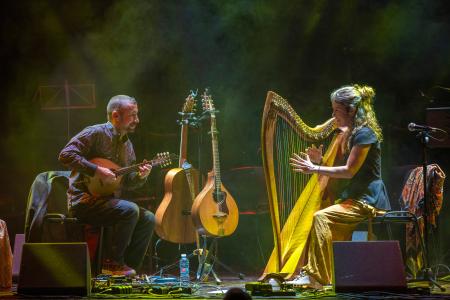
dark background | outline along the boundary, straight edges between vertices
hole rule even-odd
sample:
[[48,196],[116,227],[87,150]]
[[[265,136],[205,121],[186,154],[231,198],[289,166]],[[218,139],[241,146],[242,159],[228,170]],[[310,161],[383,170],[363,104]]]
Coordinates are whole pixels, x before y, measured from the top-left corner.
[[[107,100],[115,94],[133,95],[139,101],[141,124],[132,138],[139,160],[160,151],[178,152],[179,140],[178,112],[190,90],[210,88],[218,113],[221,163],[230,190],[234,189],[238,205],[253,210],[265,195],[260,193],[265,187],[259,178],[250,186],[238,187],[241,179],[252,174],[260,178],[257,168],[244,175],[235,168],[261,165],[260,142],[261,115],[267,90],[272,90],[287,98],[307,123],[316,124],[330,117],[329,93],[334,89],[348,83],[361,83],[373,86],[377,92],[375,108],[385,136],[383,147],[383,175],[390,191],[399,185],[401,180],[390,176],[396,166],[421,163],[420,146],[415,136],[406,130],[408,122],[425,123],[425,108],[450,106],[450,85],[450,9],[446,1],[422,1],[9,1],[1,5],[1,46],[0,50],[2,103],[0,151],[1,163],[0,215],[7,220],[11,238],[23,229],[26,202],[30,185],[37,174],[44,171],[64,169],[57,161],[57,155],[68,139],[87,125],[105,121]],[[266,213],[257,225],[251,217],[243,217],[238,231],[229,244],[238,244],[247,239],[246,234],[258,237],[259,256],[267,255],[272,236]],[[434,262],[449,264],[450,212],[445,199],[439,225]],[[148,205],[155,210],[162,196],[163,173],[154,170],[151,180],[140,192],[141,197],[149,197]],[[190,152],[193,157],[199,149],[203,152],[201,170],[205,173],[210,167],[210,143],[205,133],[193,132],[190,138]],[[437,148],[430,151],[430,161],[439,163],[446,173],[450,173],[449,149]],[[72,106],[85,105],[93,100],[95,94],[95,108],[43,110],[70,102]],[[228,261],[236,260],[236,254],[231,249],[220,254]],[[66,81],[72,88],[67,98],[63,88]],[[203,134],[203,144],[196,143]],[[446,183],[444,198],[449,193]],[[265,264],[262,257],[257,266]],[[251,257],[254,253],[238,255]]]

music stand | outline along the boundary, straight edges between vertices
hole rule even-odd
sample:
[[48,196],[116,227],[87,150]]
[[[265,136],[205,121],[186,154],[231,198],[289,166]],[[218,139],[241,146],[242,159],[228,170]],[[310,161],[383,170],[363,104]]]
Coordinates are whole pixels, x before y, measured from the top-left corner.
[[[63,85],[41,85],[36,92],[35,97],[39,101],[41,110],[46,111],[56,111],[65,110],[67,114],[67,140],[69,140],[71,136],[70,130],[71,112],[72,110],[85,109],[96,109],[95,84],[69,84],[66,79]],[[64,93],[64,97],[60,96]]]

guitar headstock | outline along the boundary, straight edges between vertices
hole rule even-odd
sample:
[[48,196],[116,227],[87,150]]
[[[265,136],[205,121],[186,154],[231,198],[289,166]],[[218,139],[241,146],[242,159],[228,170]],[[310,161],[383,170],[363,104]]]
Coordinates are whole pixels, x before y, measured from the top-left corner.
[[208,89],[205,89],[204,93],[202,95],[202,105],[204,113],[209,113],[213,114],[215,113],[215,109],[214,104]]
[[164,167],[168,166],[172,164],[172,159],[175,158],[175,155],[171,154],[168,152],[160,152],[162,153],[157,153],[155,157],[152,161],[154,161],[156,165],[158,165],[162,167]]
[[195,98],[197,95],[197,91],[195,91],[195,92],[191,90],[191,92],[187,97],[183,106],[182,111],[181,113],[184,114],[194,113],[195,111],[196,100]]

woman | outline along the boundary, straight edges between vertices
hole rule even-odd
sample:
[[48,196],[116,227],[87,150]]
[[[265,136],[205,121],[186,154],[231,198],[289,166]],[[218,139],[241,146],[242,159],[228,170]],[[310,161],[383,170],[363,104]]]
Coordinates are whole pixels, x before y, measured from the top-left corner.
[[347,159],[345,165],[329,167],[320,165],[322,147],[306,149],[306,153],[294,154],[290,161],[294,171],[309,174],[316,173],[320,175],[349,180],[335,205],[330,206],[315,213],[309,239],[309,246],[307,256],[307,263],[301,270],[299,276],[288,282],[295,285],[315,287],[332,284],[332,240],[349,240],[356,225],[368,217],[375,215],[377,210],[386,210],[390,209],[389,201],[384,184],[381,178],[381,161],[380,144],[382,140],[382,132],[375,115],[372,104],[375,94],[373,88],[366,86],[353,85],[342,87],[332,92],[330,97],[332,102],[333,114],[338,128],[343,131],[346,137],[344,144]]

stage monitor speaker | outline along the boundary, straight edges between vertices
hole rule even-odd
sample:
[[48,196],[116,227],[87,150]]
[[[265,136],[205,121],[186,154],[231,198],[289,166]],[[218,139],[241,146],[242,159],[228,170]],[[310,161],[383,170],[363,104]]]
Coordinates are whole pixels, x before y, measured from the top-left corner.
[[86,296],[90,294],[90,284],[91,274],[88,250],[86,243],[24,243],[23,248],[19,280],[18,285],[18,294],[46,295],[69,295]]
[[336,292],[375,291],[401,291],[406,289],[406,277],[402,258],[400,248],[398,241],[380,241],[358,242],[349,242],[333,242],[334,278],[334,284]]

